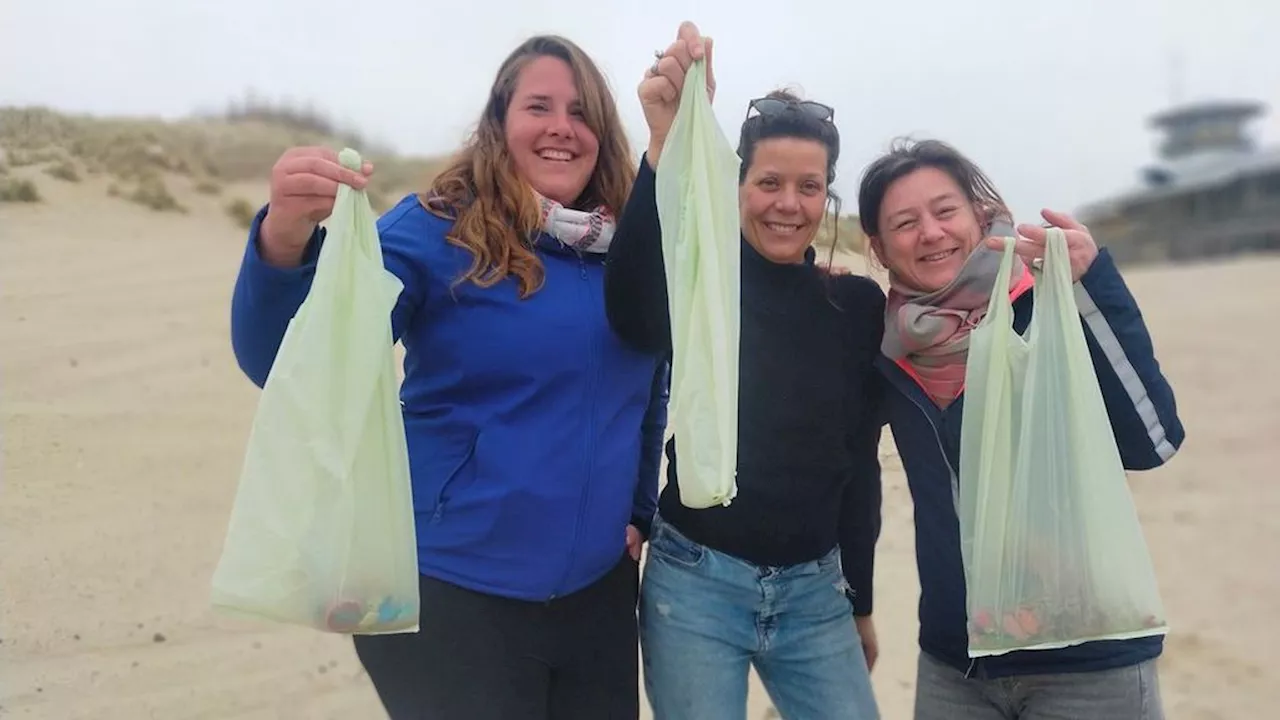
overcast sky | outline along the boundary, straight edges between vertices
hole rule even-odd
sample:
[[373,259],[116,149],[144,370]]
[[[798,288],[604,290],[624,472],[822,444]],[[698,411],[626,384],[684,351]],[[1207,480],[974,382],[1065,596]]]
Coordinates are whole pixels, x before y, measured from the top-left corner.
[[655,49],[667,45],[682,19],[691,19],[716,40],[717,115],[733,139],[749,99],[784,85],[834,106],[844,145],[837,184],[852,211],[859,172],[896,135],[932,136],[954,142],[984,167],[1021,217],[1029,220],[1043,205],[1068,210],[1134,184],[1139,167],[1152,159],[1154,138],[1146,117],[1179,99],[1242,98],[1261,100],[1275,110],[1253,127],[1266,143],[1280,142],[1280,3],[1275,0],[1077,0],[1050,3],[1025,0],[894,0],[886,2],[711,0],[486,0],[371,0],[362,5],[352,0],[6,0],[0,7],[0,105],[43,104],[74,111],[179,116],[200,108],[218,108],[252,88],[267,98],[307,100],[404,152],[437,153],[454,148],[475,119],[499,62],[514,45],[534,32],[558,32],[580,43],[600,64],[614,86],[633,147],[647,142],[635,88]]

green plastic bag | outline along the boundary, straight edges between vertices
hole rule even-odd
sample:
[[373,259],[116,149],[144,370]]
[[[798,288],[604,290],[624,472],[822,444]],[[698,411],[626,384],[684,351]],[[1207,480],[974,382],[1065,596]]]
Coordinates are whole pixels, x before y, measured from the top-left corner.
[[[417,558],[406,440],[399,399],[390,316],[403,285],[383,264],[375,216],[365,193],[343,184],[339,188],[310,292],[289,325],[262,392],[252,427],[223,551],[212,580],[212,603],[226,610],[330,632],[360,634],[417,631],[419,611]],[[343,166],[358,170],[362,159],[348,148],[339,155]]]
[[1024,337],[1014,332],[1012,307],[1006,291],[1010,284],[1014,240],[1008,239],[986,316],[971,333],[961,438],[959,509],[963,561],[966,569],[969,656],[999,655],[1013,650],[1058,648],[1095,640],[1141,637],[1168,632],[1157,581],[1090,356],[1074,297],[1065,235],[1057,228],[1049,229],[1043,269],[1034,287],[1034,311]]
[[673,349],[670,406],[671,425],[679,450],[680,497],[683,505],[697,509],[730,504],[737,491],[736,482],[740,312],[740,229],[737,182],[740,160],[718,125],[707,92],[705,60],[694,61],[685,79],[679,106],[656,170],[656,192],[669,301]]

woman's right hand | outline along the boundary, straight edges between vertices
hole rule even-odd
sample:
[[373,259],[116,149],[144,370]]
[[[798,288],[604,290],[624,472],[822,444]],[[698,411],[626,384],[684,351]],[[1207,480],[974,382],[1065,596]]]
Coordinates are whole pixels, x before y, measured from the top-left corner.
[[650,138],[647,156],[649,165],[656,169],[660,153],[679,106],[685,76],[693,61],[706,58],[707,86],[709,95],[714,99],[715,83],[712,62],[712,38],[703,38],[694,22],[685,21],[680,26],[677,38],[657,61],[655,65],[646,70],[645,76],[638,88],[638,94],[650,132]]
[[360,173],[350,170],[339,163],[337,152],[327,147],[295,147],[284,152],[274,165],[271,174],[268,212],[261,227],[259,252],[267,263],[278,266],[296,266],[300,261],[306,245],[318,224],[331,215],[340,182],[357,189],[365,188],[373,166],[365,161]]

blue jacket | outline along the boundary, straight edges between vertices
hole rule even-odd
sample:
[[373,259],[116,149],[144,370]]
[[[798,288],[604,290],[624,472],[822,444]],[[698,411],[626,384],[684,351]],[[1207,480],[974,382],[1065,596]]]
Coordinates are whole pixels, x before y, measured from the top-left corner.
[[[1098,670],[1131,665],[1160,655],[1164,643],[1161,636],[1129,640],[1092,642],[1057,650],[1022,651],[970,660],[967,653],[966,594],[956,504],[963,395],[942,411],[907,372],[882,354],[877,361],[891,385],[885,401],[888,421],[907,477],[915,508],[916,555],[921,589],[919,608],[920,649],[972,676],[985,677]],[[1184,439],[1172,389],[1159,368],[1150,337],[1139,310],[1109,253],[1104,248],[1074,288],[1089,348],[1123,464],[1129,470],[1153,469],[1172,458]],[[1014,301],[1014,328],[1024,332],[1031,318],[1033,293],[1025,292]]]
[[[544,286],[525,301],[518,299],[516,283],[510,277],[487,289],[453,282],[469,267],[472,255],[444,240],[452,222],[429,213],[415,196],[408,196],[377,221],[385,266],[405,284],[391,317],[393,334],[405,347],[405,374],[400,393],[408,444],[420,570],[425,575],[485,593],[526,600],[548,600],[585,587],[612,569],[624,556],[626,524],[635,523],[646,533],[655,509],[667,398],[667,365],[657,357],[625,347],[610,330],[604,313],[602,257],[578,254],[545,235],[535,245],[546,272]],[[264,384],[288,324],[309,291],[324,230],[316,230],[300,267],[282,270],[263,263],[256,248],[265,206],[254,220],[232,299],[231,332],[234,351],[242,370],[260,387]]]

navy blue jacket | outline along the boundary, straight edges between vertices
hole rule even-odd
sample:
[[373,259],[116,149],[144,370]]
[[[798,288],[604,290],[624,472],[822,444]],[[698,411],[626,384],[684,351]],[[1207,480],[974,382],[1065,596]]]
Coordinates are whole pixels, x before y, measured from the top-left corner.
[[[429,213],[415,196],[408,196],[377,221],[384,264],[405,286],[391,316],[393,335],[406,349],[401,397],[409,455],[420,572],[483,593],[540,602],[582,589],[607,573],[624,557],[626,524],[635,523],[646,533],[655,511],[667,402],[667,365],[656,354],[639,352],[624,345],[610,329],[604,310],[602,256],[576,253],[544,234],[536,240],[536,251],[546,270],[541,290],[521,301],[515,280],[509,277],[488,288],[453,283],[471,265],[471,253],[446,241],[452,222]],[[253,222],[232,301],[231,329],[234,352],[244,372],[259,386],[264,385],[288,324],[309,292],[324,231],[318,228],[299,267],[284,270],[265,264],[256,250],[265,207]]]
[[[883,354],[876,360],[891,386],[884,403],[888,421],[901,458],[915,506],[916,555],[921,589],[919,612],[921,650],[972,676],[985,677],[1098,670],[1131,665],[1160,655],[1163,637],[1093,642],[1056,650],[1017,651],[1002,655],[972,659],[968,656],[965,579],[959,537],[959,521],[956,505],[963,395],[942,411],[907,372]],[[1137,305],[1109,253],[1104,248],[1074,288],[1086,338],[1122,461],[1127,470],[1144,470],[1160,466],[1174,455],[1184,439],[1184,430],[1177,413],[1174,395],[1155,358],[1152,342]],[[1032,315],[1033,293],[1025,292],[1013,302],[1015,330],[1024,332]]]

